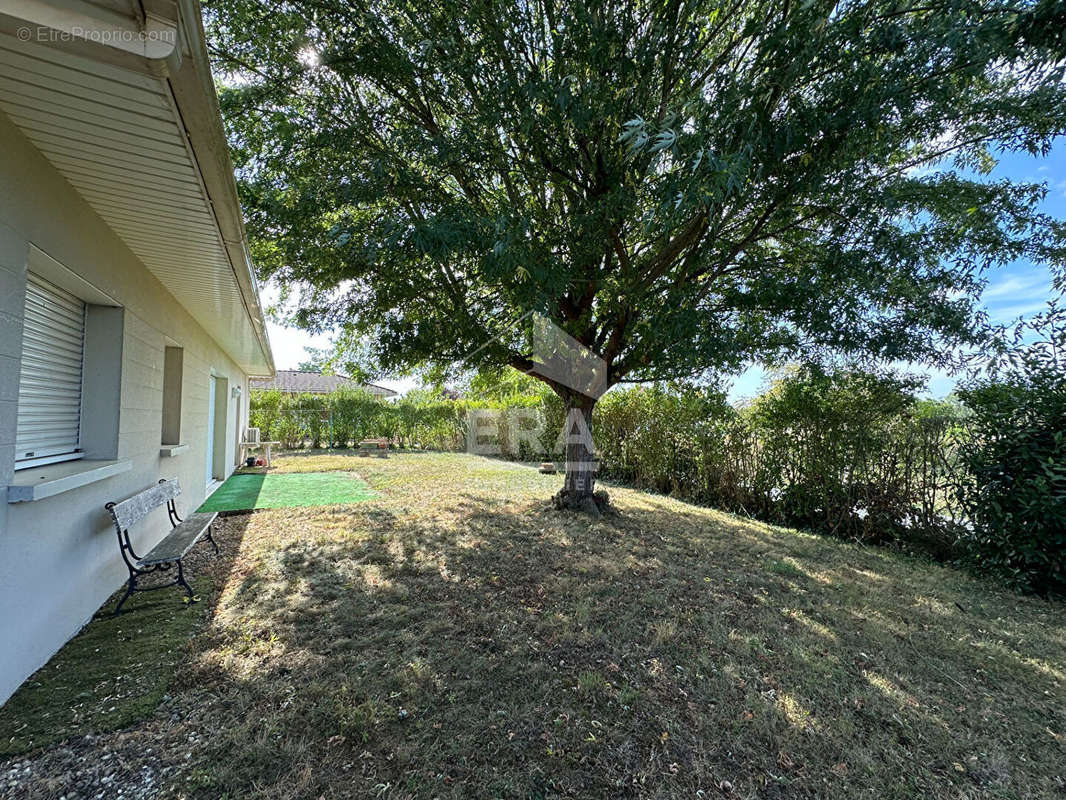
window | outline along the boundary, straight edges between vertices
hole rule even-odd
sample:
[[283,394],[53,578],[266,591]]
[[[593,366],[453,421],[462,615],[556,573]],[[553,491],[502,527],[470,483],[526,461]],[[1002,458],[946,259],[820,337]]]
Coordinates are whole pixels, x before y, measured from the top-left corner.
[[176,445],[180,443],[180,438],[183,366],[183,348],[168,345],[165,349],[164,360],[161,443],[165,445]]
[[81,299],[32,273],[28,273],[23,333],[23,342],[18,401],[16,443],[16,469],[81,457],[80,440],[86,305]]

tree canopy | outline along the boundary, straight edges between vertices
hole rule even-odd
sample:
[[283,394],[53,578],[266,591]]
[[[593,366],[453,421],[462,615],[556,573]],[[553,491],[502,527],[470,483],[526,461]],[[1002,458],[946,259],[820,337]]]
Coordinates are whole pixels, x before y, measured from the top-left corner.
[[1038,211],[1046,186],[988,178],[999,151],[1045,152],[1066,127],[1066,7],[1063,3],[980,0],[806,2],[743,0],[457,2],[213,0],[207,4],[211,50],[222,79],[220,95],[260,274],[303,289],[296,320],[309,328],[340,325],[354,337],[369,336],[383,368],[469,359],[464,365],[530,366],[528,342],[517,323],[530,310],[541,314],[607,362],[608,384],[735,370],[748,362],[835,357],[942,362],[954,346],[978,341],[983,319],[974,309],[986,268],[1020,258],[1062,264],[1065,227]]

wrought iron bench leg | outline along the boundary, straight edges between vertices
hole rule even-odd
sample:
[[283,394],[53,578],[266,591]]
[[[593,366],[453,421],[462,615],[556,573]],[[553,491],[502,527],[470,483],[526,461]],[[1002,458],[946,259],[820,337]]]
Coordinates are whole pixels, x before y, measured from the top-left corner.
[[217,543],[214,539],[212,535],[212,526],[208,526],[206,534],[206,539],[211,543],[214,548],[216,555],[220,555],[220,549]]
[[180,559],[176,561],[178,570],[175,584],[182,586],[187,592],[190,603],[196,602],[193,591],[191,587],[186,580],[183,573],[182,563]]
[[131,571],[127,589],[125,593],[114,610],[112,616],[118,615],[122,607],[126,601],[133,594],[137,587],[136,584],[136,575]]

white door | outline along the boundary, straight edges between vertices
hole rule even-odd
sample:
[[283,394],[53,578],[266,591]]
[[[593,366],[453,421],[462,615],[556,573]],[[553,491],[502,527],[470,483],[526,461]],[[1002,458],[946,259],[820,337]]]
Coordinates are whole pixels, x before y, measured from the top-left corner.
[[208,485],[213,481],[214,445],[215,441],[215,431],[216,379],[213,375],[209,377],[208,421],[206,455],[206,481]]

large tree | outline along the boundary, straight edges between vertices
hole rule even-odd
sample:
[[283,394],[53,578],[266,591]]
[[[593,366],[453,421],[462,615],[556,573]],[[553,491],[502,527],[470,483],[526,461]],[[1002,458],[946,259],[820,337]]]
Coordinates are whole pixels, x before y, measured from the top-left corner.
[[[221,97],[258,267],[262,275],[301,288],[297,321],[309,327],[341,326],[352,335],[370,337],[384,369],[430,362],[534,367],[529,341],[518,322],[536,311],[604,361],[607,385],[739,369],[745,362],[835,356],[940,362],[957,345],[976,342],[981,322],[974,305],[987,267],[1019,258],[1061,263],[1064,227],[1037,211],[1046,187],[988,179],[998,151],[1044,152],[1066,128],[1063,3],[1004,0],[804,0],[682,0],[597,2],[577,0],[374,0],[212,0],[207,11],[211,46],[222,81]],[[546,377],[569,407],[589,418],[596,398]],[[578,488],[571,473],[563,499],[582,500],[593,484]]]

